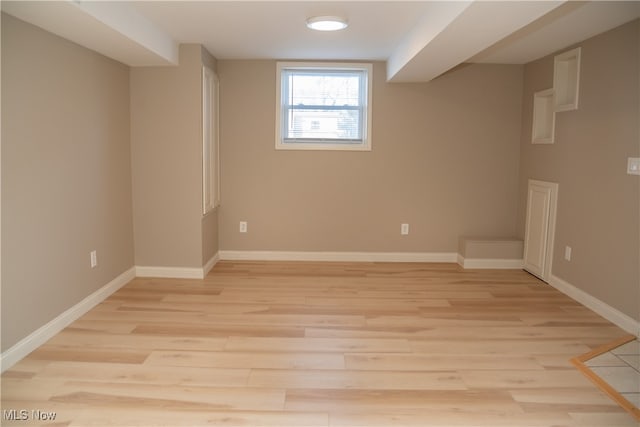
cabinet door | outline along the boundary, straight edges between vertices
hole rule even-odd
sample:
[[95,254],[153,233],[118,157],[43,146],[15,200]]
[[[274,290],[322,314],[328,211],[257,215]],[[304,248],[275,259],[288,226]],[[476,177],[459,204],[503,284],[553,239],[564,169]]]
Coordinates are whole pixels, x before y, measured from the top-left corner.
[[531,180],[530,179],[528,189],[524,255],[524,269],[529,272],[546,281],[550,274],[551,260],[553,244],[553,233],[555,226],[555,212],[557,184]]

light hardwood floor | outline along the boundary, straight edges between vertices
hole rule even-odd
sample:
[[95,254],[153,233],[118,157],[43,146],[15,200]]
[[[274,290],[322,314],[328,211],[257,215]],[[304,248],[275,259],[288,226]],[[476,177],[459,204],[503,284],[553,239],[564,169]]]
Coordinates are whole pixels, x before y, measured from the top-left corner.
[[57,413],[55,421],[34,422],[2,421],[2,425],[111,426],[165,425],[170,426],[222,425],[237,426],[638,426],[637,422],[576,369],[569,360],[624,335],[624,331],[523,271],[462,270],[454,264],[220,262],[205,280],[135,279],[2,375],[2,410],[34,410]]

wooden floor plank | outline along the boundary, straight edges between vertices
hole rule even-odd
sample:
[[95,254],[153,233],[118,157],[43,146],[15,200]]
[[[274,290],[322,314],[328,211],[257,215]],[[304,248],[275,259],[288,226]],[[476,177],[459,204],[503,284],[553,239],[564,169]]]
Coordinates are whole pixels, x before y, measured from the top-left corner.
[[582,343],[576,340],[525,340],[521,339],[507,340],[483,339],[480,334],[475,340],[456,339],[448,340],[440,339],[436,340],[420,339],[411,340],[411,346],[414,352],[424,353],[447,354],[502,354],[525,355],[558,354],[562,354],[571,355],[589,351],[589,347]]
[[248,386],[253,387],[284,388],[288,390],[304,388],[327,389],[354,389],[377,390],[467,390],[466,386],[459,374],[454,371],[438,371],[434,372],[412,371],[370,371],[348,370],[301,370],[253,369],[249,377]]
[[563,387],[559,388],[555,388],[551,394],[546,388],[528,388],[511,390],[510,393],[517,402],[527,403],[548,404],[570,404],[593,405],[605,405],[614,407],[618,406],[603,393],[596,389],[588,387]]
[[346,369],[357,370],[400,371],[414,371],[418,370],[439,371],[457,371],[462,367],[473,370],[528,370],[545,369],[533,357],[527,356],[474,355],[438,355],[419,353],[382,354],[378,353],[364,354],[354,354],[346,353],[345,358]]
[[101,363],[118,363],[139,364],[143,363],[150,353],[150,351],[144,349],[140,350],[110,349],[94,349],[82,347],[66,347],[44,346],[31,353],[29,357],[31,358],[49,361],[71,361]]
[[196,367],[173,367],[169,369],[159,369],[155,366],[139,366],[115,363],[111,364],[104,363],[100,364],[100,369],[96,370],[95,363],[77,362],[53,362],[34,376],[34,380],[45,379],[57,379],[62,378],[73,381],[82,381],[90,377],[94,382],[107,383],[114,383],[160,385],[177,385],[223,387],[246,387],[251,370],[243,368],[216,368],[200,369]]
[[534,389],[538,389],[543,388],[547,390],[552,390],[557,388],[574,387],[589,387],[588,381],[581,373],[574,369],[569,369],[565,370],[517,370],[491,371],[483,370],[471,371],[463,370],[459,371],[463,381],[470,389],[513,389],[517,388]]
[[481,412],[486,414],[509,413],[524,413],[523,409],[515,402],[507,391],[488,390],[484,391],[457,390],[364,390],[326,389],[292,389],[287,391],[285,408],[289,410],[308,411],[326,411],[331,414],[348,412],[387,413],[423,413],[427,411],[445,411],[458,412],[462,411]]
[[296,338],[242,337],[230,337],[226,345],[225,349],[229,351],[280,352],[336,352],[343,353],[347,352],[351,353],[360,352],[380,352],[378,353],[411,351],[408,341],[403,339],[350,338],[346,339],[340,338]]
[[229,337],[303,337],[305,333],[305,328],[296,326],[285,326],[275,325],[267,326],[259,324],[247,325],[237,325],[233,324],[223,325],[194,323],[152,322],[140,324],[130,332],[135,335],[163,335],[169,337],[186,337],[209,338],[214,337],[227,339]]
[[196,351],[153,351],[144,364],[158,366],[183,366],[203,368],[223,368],[274,369],[305,369],[309,370],[320,369],[344,369],[345,365],[343,354],[298,352],[234,352],[230,351],[218,352]]
[[569,426],[572,420],[567,414],[562,412],[535,414],[524,414],[509,412],[488,413],[484,411],[466,410],[462,408],[456,411],[428,410],[411,413],[394,412],[386,413],[372,413],[368,412],[354,413],[339,413],[331,414],[330,427],[387,427],[391,426],[414,427],[463,427],[467,426],[482,427],[533,427],[556,426]]
[[47,347],[58,348],[111,349],[133,349],[131,348],[150,350],[191,350],[210,351],[223,349],[227,341],[227,337],[185,337],[154,335],[132,334],[87,333],[86,331],[77,331],[72,329],[68,329],[63,331],[47,342]]
[[120,408],[116,410],[109,408],[100,408],[94,411],[80,415],[68,426],[73,427],[83,427],[94,426],[98,427],[123,426],[185,427],[204,426],[287,427],[328,427],[328,413],[279,411],[246,411],[242,410],[226,411],[215,410],[195,411],[163,410],[162,417],[158,417],[158,412],[150,410],[145,411]]
[[[463,270],[457,264],[433,263],[219,262],[205,279],[136,278],[3,374],[1,383],[3,418],[0,425],[94,426],[226,426],[353,427],[412,426],[593,427],[638,426],[635,420],[572,366],[570,359],[626,335],[624,331],[527,273],[515,270]],[[47,424],[6,419],[4,410],[56,411],[57,418]]]
[[57,389],[49,400],[57,402],[80,404],[84,403],[99,407],[152,408],[159,410],[164,408],[186,410],[283,410],[285,389],[238,387],[219,387],[172,385],[157,385],[150,383],[141,384],[133,383],[121,383],[88,381],[84,381],[67,381]]

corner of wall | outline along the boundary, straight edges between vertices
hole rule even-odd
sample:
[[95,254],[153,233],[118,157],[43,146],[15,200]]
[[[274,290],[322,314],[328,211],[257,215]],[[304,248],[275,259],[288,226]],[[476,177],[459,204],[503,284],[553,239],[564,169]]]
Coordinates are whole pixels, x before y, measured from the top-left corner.
[[10,368],[23,358],[57,334],[73,322],[78,319],[94,307],[99,304],[119,289],[135,278],[135,268],[133,267],[124,272],[108,283],[99,289],[36,330],[2,353],[0,357],[0,370],[3,372]]

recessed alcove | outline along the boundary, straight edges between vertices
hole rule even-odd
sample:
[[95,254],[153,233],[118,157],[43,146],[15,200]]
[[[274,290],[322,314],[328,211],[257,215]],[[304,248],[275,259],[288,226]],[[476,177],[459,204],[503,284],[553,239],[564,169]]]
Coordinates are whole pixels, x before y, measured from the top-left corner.
[[554,56],[553,88],[534,93],[532,129],[532,144],[553,144],[555,129],[555,113],[578,109],[578,103],[581,49],[579,47]]
[[554,141],[555,117],[554,98],[554,89],[548,89],[534,93],[533,115],[532,132],[532,144],[552,144]]
[[579,47],[555,56],[554,61],[554,80],[555,102],[555,111],[559,112],[564,111],[574,110],[578,108],[579,83],[580,71],[580,62],[581,50]]

